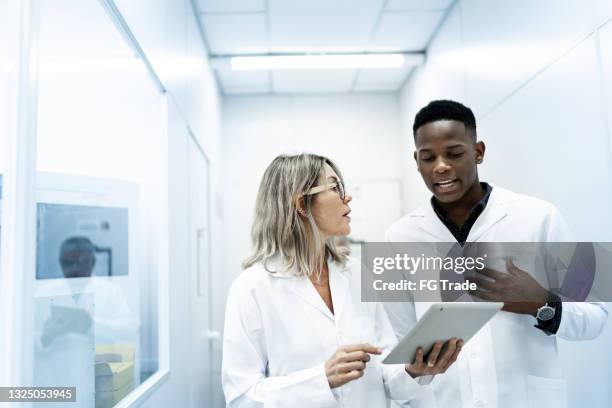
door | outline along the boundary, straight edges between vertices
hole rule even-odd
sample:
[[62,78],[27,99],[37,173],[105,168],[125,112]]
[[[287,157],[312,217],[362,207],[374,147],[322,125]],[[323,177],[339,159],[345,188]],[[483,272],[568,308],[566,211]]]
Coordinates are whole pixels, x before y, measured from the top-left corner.
[[200,145],[191,137],[189,145],[190,204],[189,215],[191,274],[191,316],[192,322],[191,363],[191,407],[213,407],[215,401],[219,401],[219,392],[214,365],[215,342],[220,341],[220,333],[212,327],[213,317],[213,307],[212,296],[213,278],[211,264],[210,179],[210,166],[209,161]]

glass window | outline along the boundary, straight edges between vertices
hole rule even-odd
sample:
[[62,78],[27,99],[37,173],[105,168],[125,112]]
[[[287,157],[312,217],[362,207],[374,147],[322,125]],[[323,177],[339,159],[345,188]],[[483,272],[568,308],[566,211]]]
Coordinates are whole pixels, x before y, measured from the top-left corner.
[[165,169],[163,157],[165,134],[163,99],[143,65],[99,2],[94,0],[40,1],[39,66],[37,124],[37,219],[36,250],[34,384],[42,386],[77,386],[77,397],[82,407],[111,407],[158,370],[158,348],[157,282],[163,260],[160,226],[165,225],[163,213]]
[[8,129],[7,130],[8,123],[7,119],[8,109],[8,82],[10,73],[14,70],[14,64],[11,60],[8,54],[8,43],[9,38],[8,29],[9,25],[7,19],[9,14],[7,1],[0,2],[0,229],[2,224],[2,182],[5,171],[5,156],[6,154],[5,145]]
[[10,114],[9,111],[9,81],[16,65],[9,54],[9,13],[9,4],[5,1],[0,1],[0,237],[2,234],[2,203],[5,168],[6,153],[6,141],[9,129],[8,118]]

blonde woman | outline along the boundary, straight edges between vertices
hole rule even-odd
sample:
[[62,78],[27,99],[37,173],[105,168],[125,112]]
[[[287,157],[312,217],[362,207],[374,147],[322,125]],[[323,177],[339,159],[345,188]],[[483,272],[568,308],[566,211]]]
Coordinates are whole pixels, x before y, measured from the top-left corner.
[[359,265],[348,258],[346,249],[335,246],[333,237],[349,235],[350,229],[350,195],[346,194],[340,171],[329,159],[316,155],[302,154],[276,157],[266,170],[258,192],[252,235],[254,252],[243,264],[244,271],[233,282],[227,302],[223,348],[222,383],[228,407],[352,407],[387,407],[389,399],[409,400],[420,392],[419,377],[443,373],[456,359],[462,345],[461,340],[451,339],[445,347],[439,342],[433,347],[424,363],[423,351],[419,349],[414,363],[409,365],[381,365],[380,355],[397,341],[381,304],[360,302]]

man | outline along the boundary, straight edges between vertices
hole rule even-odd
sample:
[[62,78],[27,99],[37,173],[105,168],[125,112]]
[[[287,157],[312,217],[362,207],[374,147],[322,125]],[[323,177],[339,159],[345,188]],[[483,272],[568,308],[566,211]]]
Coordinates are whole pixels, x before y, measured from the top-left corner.
[[[96,344],[111,344],[132,341],[137,330],[138,322],[134,320],[127,300],[121,287],[104,277],[92,277],[93,270],[96,262],[96,247],[88,237],[76,236],[67,239],[61,244],[59,258],[59,262],[65,279],[57,280],[41,286],[37,294],[37,298],[59,293],[64,294],[53,301],[54,305],[66,307],[56,312],[64,312],[64,314],[53,314],[46,320],[41,338],[41,344],[46,347],[62,336],[72,333],[88,334],[93,323]],[[89,303],[94,299],[94,304]]]
[[106,362],[110,357],[116,362],[120,357],[118,353],[110,354],[105,351],[112,345],[126,349],[138,344],[138,320],[134,317],[122,288],[108,277],[92,276],[96,262],[96,246],[87,236],[72,236],[63,241],[59,249],[59,262],[64,279],[45,279],[37,282],[35,305],[36,321],[36,336],[34,360],[34,380],[36,384],[58,386],[66,384],[74,385],[79,390],[84,406],[91,406],[103,404],[108,393],[96,383],[106,381],[94,365]]
[[[486,300],[505,301],[503,311],[499,313],[468,343],[456,364],[444,375],[435,378],[429,391],[420,399],[409,404],[411,408],[490,407],[506,408],[529,407],[567,407],[565,383],[557,353],[556,337],[571,340],[586,340],[598,337],[605,324],[608,312],[600,304],[562,302],[558,296],[544,289],[532,276],[533,271],[522,270],[509,261],[503,273],[485,271],[489,280],[476,279],[480,288],[473,294]],[[484,161],[485,144],[477,139],[476,120],[470,109],[454,101],[441,100],[432,102],[418,112],[413,127],[415,146],[414,158],[425,184],[433,194],[432,200],[394,223],[387,232],[386,240],[390,242],[458,242],[461,246],[468,242],[551,242],[572,241],[571,234],[560,214],[551,204],[538,199],[516,193],[479,181],[477,166]],[[385,306],[398,337],[407,333],[429,305],[417,302],[389,303]],[[525,302],[509,302],[526,293],[530,295]]]

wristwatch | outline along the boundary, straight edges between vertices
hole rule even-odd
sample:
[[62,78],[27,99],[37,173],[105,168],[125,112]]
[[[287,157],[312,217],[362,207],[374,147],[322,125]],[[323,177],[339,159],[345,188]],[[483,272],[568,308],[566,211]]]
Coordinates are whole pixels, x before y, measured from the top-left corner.
[[551,291],[550,291],[546,304],[538,309],[536,313],[537,323],[535,327],[543,331],[548,335],[556,334],[556,333],[560,326],[563,311],[562,300],[558,295]]
[[538,320],[543,322],[551,320],[555,315],[555,313],[556,309],[553,307],[548,304],[550,303],[546,303],[545,305],[541,307],[537,310],[536,317]]

